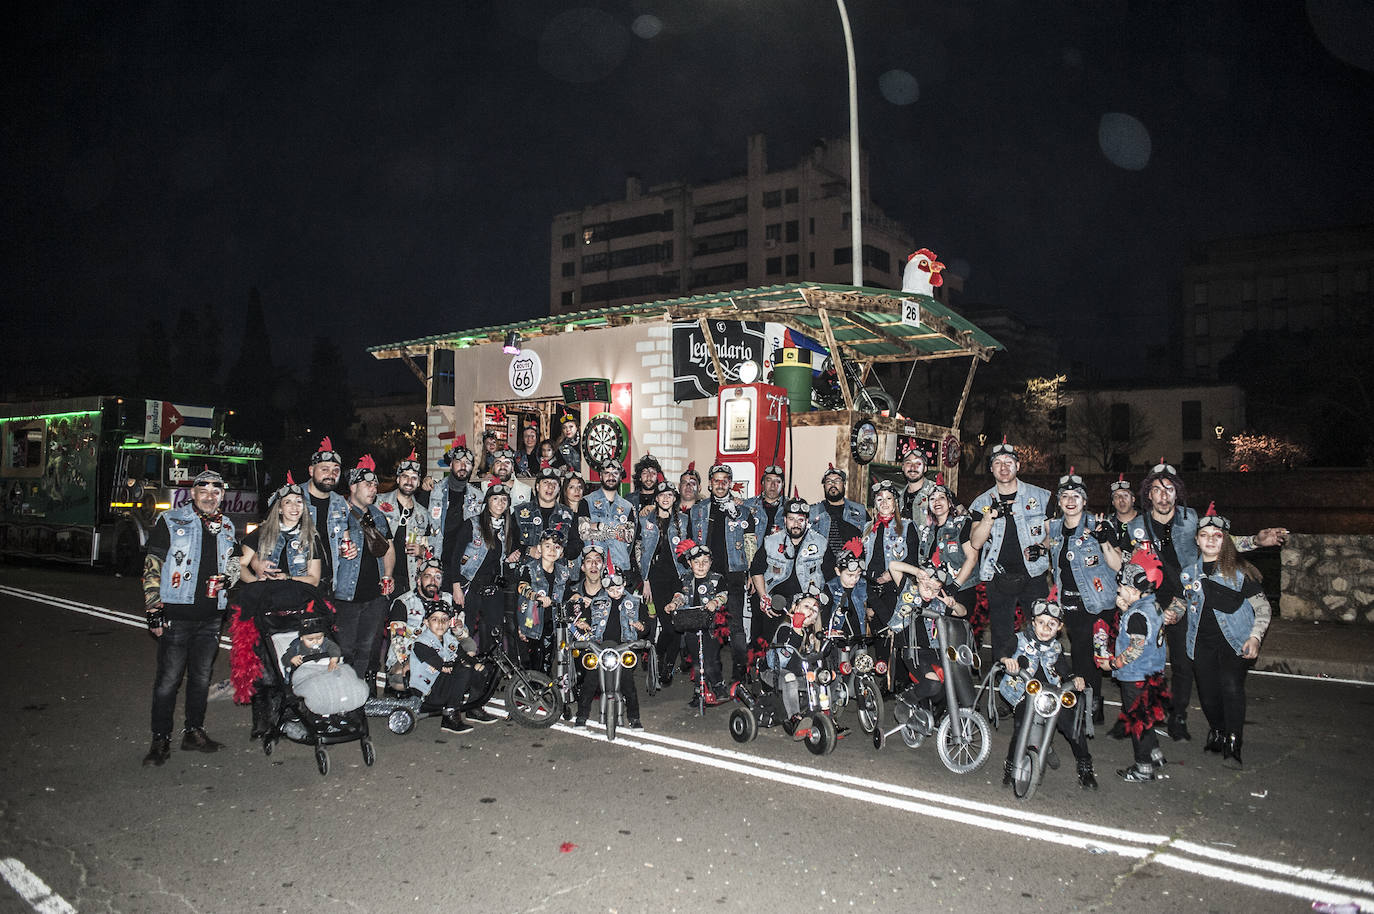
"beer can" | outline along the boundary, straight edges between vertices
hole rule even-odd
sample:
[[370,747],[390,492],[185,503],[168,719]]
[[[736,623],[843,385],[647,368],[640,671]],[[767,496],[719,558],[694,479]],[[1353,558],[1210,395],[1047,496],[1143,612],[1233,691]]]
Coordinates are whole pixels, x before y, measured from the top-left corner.
[[209,576],[206,581],[206,598],[217,598],[224,589],[227,578],[223,573]]

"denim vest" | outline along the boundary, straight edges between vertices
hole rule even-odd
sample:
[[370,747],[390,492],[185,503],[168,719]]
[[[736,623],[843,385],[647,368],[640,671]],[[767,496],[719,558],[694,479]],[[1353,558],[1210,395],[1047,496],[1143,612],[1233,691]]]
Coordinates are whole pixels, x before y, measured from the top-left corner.
[[[883,536],[883,568],[885,569],[894,561],[908,561],[908,547],[907,538],[910,521],[897,515],[888,524],[888,529]],[[877,539],[877,529],[872,529],[863,535],[863,558],[865,571],[870,567]]]
[[[604,488],[599,488],[586,499],[591,524],[603,524],[606,533],[612,528],[627,524],[632,532],[637,528],[637,512],[630,502],[619,496],[610,497]],[[594,542],[605,547],[608,556],[617,571],[626,572],[631,568],[631,546],[618,534],[602,539],[583,538],[590,542]]]
[[[927,524],[929,517],[929,502],[935,487],[935,483],[929,479],[923,479],[921,486],[916,495],[912,499],[909,511],[898,511],[911,522],[921,525]],[[899,495],[899,510],[906,498],[906,488],[904,485]]]
[[[659,521],[656,508],[639,518],[639,535],[638,539],[639,557],[638,567],[642,578],[647,580],[659,543]],[[688,573],[687,565],[676,553],[677,546],[687,536],[688,518],[681,511],[673,511],[668,521],[667,533],[674,556],[674,566],[679,578]]]
[[[435,556],[443,556],[443,543],[449,505],[449,486],[447,477],[437,485],[430,494],[428,509],[431,531],[430,545]],[[480,486],[469,482],[464,493],[463,520],[471,519],[480,511],[482,504]]]
[[[1194,510],[1180,505],[1175,510],[1171,523],[1173,550],[1179,561],[1179,569],[1186,569],[1199,561],[1199,555],[1196,539],[1198,527],[1198,516]],[[1142,520],[1146,537],[1150,542],[1154,551],[1158,552],[1159,542],[1155,532],[1160,524],[1147,511],[1130,524],[1132,531]]]
[[[1022,480],[1018,482],[1018,488],[1014,502],[1013,518],[1022,549],[1034,543],[1042,543],[1046,534],[1046,508],[1051,495],[1047,490],[1031,485]],[[993,524],[991,533],[982,550],[979,574],[982,581],[990,581],[996,572],[997,560],[1005,535],[1006,518],[998,518]],[[995,486],[976,498],[969,509],[973,518],[980,519],[985,511],[998,496]],[[1049,569],[1049,557],[1044,555],[1034,562],[1025,559],[1024,554],[1022,559],[1031,577],[1044,574]]]
[[[358,516],[350,510],[347,516],[346,528],[356,548],[355,557],[351,560],[346,559],[340,554],[334,569],[334,593],[339,600],[350,601],[354,597],[362,561],[376,561],[379,579],[384,573],[384,566],[382,557],[374,557],[369,554]],[[380,509],[373,505],[368,509],[377,528],[383,532],[389,529],[386,519]]]
[[727,593],[727,588],[724,578],[719,572],[711,571],[705,578],[697,579],[693,574],[689,573],[685,576],[681,593],[685,599],[685,606],[696,608],[700,608],[706,603]]
[[[1182,575],[1183,595],[1187,603],[1187,621],[1186,650],[1191,659],[1194,655],[1196,637],[1204,609],[1205,595],[1202,581],[1208,580],[1239,593],[1244,583],[1244,577],[1238,570],[1232,579],[1228,579],[1215,572],[1209,575],[1204,574],[1201,560],[1191,566],[1186,566]],[[1255,611],[1248,597],[1241,604],[1234,613],[1213,612],[1219,627],[1228,644],[1238,655],[1254,629]]]
[[762,495],[756,495],[744,500],[743,507],[753,518],[753,532],[758,543],[762,543],[767,536],[777,532],[783,528],[783,504],[786,499],[780,499],[775,514],[777,523],[770,525],[768,512],[765,507]]
[[[521,505],[513,510],[522,545],[526,548],[536,546],[545,528],[541,511],[536,500]],[[565,538],[577,522],[569,508],[560,502],[556,502],[549,517],[549,524],[562,530]]]
[[[200,583],[198,579],[204,526],[193,505],[188,504],[179,508],[165,511],[160,518],[169,530],[169,544],[160,579],[160,600],[165,604],[191,604],[195,602]],[[235,545],[234,526],[225,514],[215,546],[217,572],[221,574],[225,572],[229,556]],[[223,611],[227,602],[227,586],[220,589],[217,602],[218,608]]]
[[[928,619],[923,616],[923,611],[928,605],[937,608],[947,616],[950,609],[938,598],[927,604],[921,600],[914,575],[905,575],[898,595],[894,611],[887,626],[896,633],[918,625],[923,625],[932,648],[938,649],[938,630],[933,619]],[[916,640],[911,640],[911,646],[916,646]]]
[[577,444],[562,440],[556,449],[558,455],[568,467],[575,473],[581,474],[581,454]]
[[[281,534],[273,552],[281,551],[284,561],[277,564],[291,577],[298,577],[307,573],[308,563],[305,552],[305,546],[299,528],[289,534]],[[263,560],[275,560],[275,556],[262,555]],[[317,559],[322,559],[322,556],[313,556]]]
[[867,582],[861,574],[851,593],[853,608],[847,611],[843,609],[845,598],[845,590],[838,575],[826,582],[825,589],[829,596],[831,614],[828,631],[838,633],[843,631],[843,613],[853,613],[849,617],[851,621],[854,634],[862,634],[866,623]]
[[[347,528],[347,520],[349,515],[348,502],[343,496],[336,492],[331,491],[328,496],[329,504],[327,512],[327,529],[317,531],[330,552],[329,561],[329,569],[337,568],[339,561],[339,548],[343,530]],[[314,507],[307,487],[306,509],[313,511]]]
[[[405,631],[397,633],[393,630],[390,636],[390,646],[387,659],[388,668],[405,661],[409,654],[411,646],[425,629],[424,620],[426,613],[424,602],[417,591],[412,590],[393,601],[392,608],[399,604],[406,610]],[[441,590],[439,595],[441,601],[448,605],[451,618],[456,618],[458,613],[449,594]]]
[[[435,649],[445,664],[451,664],[456,659],[460,646],[459,640],[451,631],[445,632],[442,641],[426,626],[415,639],[414,644],[426,644]],[[411,656],[409,686],[427,696],[442,671],[429,665],[417,657]]]
[[1121,614],[1115,652],[1119,656],[1130,644],[1130,636],[1128,632],[1129,621],[1132,616],[1139,615],[1144,618],[1148,626],[1143,654],[1133,662],[1114,672],[1112,677],[1123,682],[1136,682],[1141,681],[1164,670],[1167,653],[1166,640],[1163,636],[1163,615],[1159,609],[1153,594],[1146,594]]
[[521,570],[522,580],[528,580],[533,589],[528,597],[519,598],[517,609],[519,633],[531,639],[543,638],[546,622],[546,608],[536,601],[536,594],[546,594],[551,598],[555,607],[562,602],[572,574],[567,564],[561,561],[555,562],[553,572],[545,574],[540,558],[532,558],[525,562]]
[[[971,522],[967,516],[950,516],[945,523],[937,527],[927,523],[922,524],[917,532],[918,542],[922,558],[930,560],[938,553],[940,565],[955,574],[961,571],[966,560],[961,541],[965,524]],[[958,590],[964,590],[976,586],[977,576],[971,574]]]
[[[394,540],[400,526],[404,508],[400,505],[398,489],[378,496],[375,504],[388,519],[388,537]],[[421,536],[426,538],[426,543],[431,548],[434,541],[432,524],[425,506],[412,496],[414,505],[407,524],[407,531],[414,530]],[[406,561],[406,580],[412,582],[416,581],[416,569],[421,557],[400,552],[396,557],[396,561]],[[435,556],[442,555],[436,551]]]
[[1057,689],[1062,685],[1062,679],[1054,667],[1064,650],[1057,637],[1045,644],[1024,632],[1017,633],[1017,647],[1011,656],[1018,661],[1027,676],[1004,675],[998,688],[1000,694],[1014,707],[1025,697],[1026,685],[1030,678],[1037,678],[1036,673],[1043,673],[1044,680]]
[[[1107,565],[1101,546],[1093,535],[1086,530],[1087,518],[1084,514],[1077,532],[1068,545],[1067,556],[1075,589],[1079,592],[1086,611],[1095,615],[1114,608],[1117,585],[1115,572]],[[1064,589],[1065,569],[1060,566],[1060,554],[1064,536],[1064,519],[1056,518],[1049,522],[1049,548],[1054,582],[1062,594]]]
[[[619,643],[629,643],[639,637],[638,632],[632,627],[633,623],[639,621],[642,597],[627,591],[618,601],[619,606],[621,627]],[[589,622],[592,630],[587,636],[588,641],[602,641],[605,635],[605,630],[614,600],[603,590],[606,600],[594,600],[590,608]]]
[[[852,525],[859,531],[859,535],[863,536],[865,528],[868,522],[868,513],[864,506],[856,502],[846,499],[841,514],[843,520]],[[811,506],[809,517],[809,522],[828,542],[830,527],[830,515],[826,508],[826,503],[822,501]]]
[[[471,525],[471,538],[464,550],[460,563],[459,571],[462,578],[470,583],[482,565],[488,552],[488,548],[481,533],[479,517],[473,517],[464,522]],[[498,557],[499,562],[520,544],[506,542],[499,537],[504,533],[509,536],[509,527],[506,521],[507,515],[503,515],[497,526],[496,532],[498,537],[497,541],[503,545],[503,555]]]
[[802,592],[814,585],[819,589],[825,582],[821,569],[827,550],[827,541],[812,529],[806,529],[801,541],[794,549],[791,538],[785,530],[770,535],[765,538],[761,547],[766,563],[763,575],[765,591],[771,595],[774,589],[791,575],[794,568]]
[[[735,519],[725,517],[725,535],[727,567],[730,572],[746,571],[748,566],[745,556],[744,534],[754,532],[754,519],[741,503],[736,502],[737,510]],[[709,531],[710,509],[714,500],[709,496],[703,501],[697,502],[691,509],[690,516],[692,539],[699,544],[709,545]],[[720,556],[712,556],[715,563],[719,562]],[[717,564],[713,567],[721,567]]]

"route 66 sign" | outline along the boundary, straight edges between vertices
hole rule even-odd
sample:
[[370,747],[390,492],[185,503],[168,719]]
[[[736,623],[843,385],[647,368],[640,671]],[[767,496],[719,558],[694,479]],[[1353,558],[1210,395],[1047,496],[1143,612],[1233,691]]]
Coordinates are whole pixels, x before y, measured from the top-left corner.
[[531,397],[539,386],[542,376],[542,366],[540,358],[533,350],[526,349],[511,358],[508,371],[509,384],[513,392],[520,397]]

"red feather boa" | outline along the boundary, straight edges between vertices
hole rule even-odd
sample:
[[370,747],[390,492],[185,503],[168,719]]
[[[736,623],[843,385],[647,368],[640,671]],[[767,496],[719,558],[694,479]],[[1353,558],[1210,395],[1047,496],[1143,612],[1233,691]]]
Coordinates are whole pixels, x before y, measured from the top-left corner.
[[1152,675],[1143,681],[1142,688],[1135,701],[1120,713],[1126,733],[1136,740],[1140,739],[1147,730],[1166,719],[1165,707],[1172,698],[1164,676],[1161,672]]
[[231,607],[230,633],[231,637],[231,682],[233,687],[235,704],[248,704],[254,694],[254,685],[262,673],[262,663],[255,650],[260,640],[258,629],[251,619],[242,619],[240,607],[236,605]]

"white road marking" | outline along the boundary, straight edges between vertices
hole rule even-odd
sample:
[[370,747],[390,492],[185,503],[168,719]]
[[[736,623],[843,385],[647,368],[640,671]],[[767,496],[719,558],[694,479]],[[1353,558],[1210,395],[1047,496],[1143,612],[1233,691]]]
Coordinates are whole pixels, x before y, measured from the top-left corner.
[[13,890],[39,914],[76,914],[75,908],[59,895],[53,892],[43,880],[31,871],[19,860],[15,858],[0,859],[0,874]]
[[[670,736],[639,731],[622,731],[614,746],[723,770],[749,777],[1024,838],[1032,838],[1096,853],[1108,852],[1130,859],[1141,859],[1197,875],[1311,901],[1357,904],[1374,910],[1374,882],[1227,851],[1191,842],[1032,812],[1027,809],[977,801],[768,758]],[[144,628],[141,616],[0,584],[0,593]],[[550,729],[587,739],[603,741],[598,723],[579,729],[559,722]],[[1326,682],[1345,682],[1337,679],[1283,675]]]

